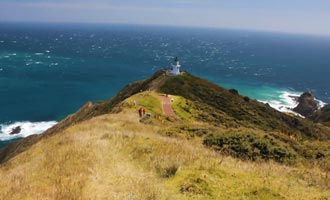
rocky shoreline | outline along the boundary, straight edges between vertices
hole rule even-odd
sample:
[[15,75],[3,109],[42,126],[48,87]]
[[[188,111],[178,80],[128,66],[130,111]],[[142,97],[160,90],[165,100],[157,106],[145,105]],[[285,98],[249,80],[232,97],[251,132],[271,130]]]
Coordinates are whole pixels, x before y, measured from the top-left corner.
[[308,118],[312,117],[314,113],[321,109],[323,107],[321,102],[315,98],[315,97],[311,91],[306,91],[308,92],[305,92],[301,95],[299,97],[297,96],[290,96],[293,100],[297,102],[297,106],[292,109],[292,111],[293,111],[307,118]]

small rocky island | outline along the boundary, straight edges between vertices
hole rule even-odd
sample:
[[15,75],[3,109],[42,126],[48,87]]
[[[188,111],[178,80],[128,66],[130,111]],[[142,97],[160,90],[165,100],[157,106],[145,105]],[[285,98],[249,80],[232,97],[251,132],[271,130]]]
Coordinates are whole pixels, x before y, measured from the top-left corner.
[[312,116],[320,107],[320,103],[314,96],[311,91],[306,91],[308,92],[303,93],[300,97],[296,98],[298,105],[292,110],[302,115],[303,116],[308,118]]
[[11,135],[15,135],[20,133],[22,129],[20,126],[16,126],[18,127],[13,128],[9,134]]

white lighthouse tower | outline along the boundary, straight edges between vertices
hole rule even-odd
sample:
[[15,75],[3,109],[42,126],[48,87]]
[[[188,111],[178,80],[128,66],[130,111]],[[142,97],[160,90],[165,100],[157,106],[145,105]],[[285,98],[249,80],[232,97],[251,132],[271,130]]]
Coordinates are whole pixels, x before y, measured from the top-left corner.
[[178,57],[176,57],[174,61],[174,64],[172,64],[172,67],[170,71],[170,74],[175,75],[180,75],[180,67],[181,67]]

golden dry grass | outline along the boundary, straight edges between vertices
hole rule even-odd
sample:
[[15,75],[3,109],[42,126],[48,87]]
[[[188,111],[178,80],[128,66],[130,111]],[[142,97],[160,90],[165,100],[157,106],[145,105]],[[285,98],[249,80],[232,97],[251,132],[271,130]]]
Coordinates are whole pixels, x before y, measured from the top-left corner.
[[242,161],[230,157],[222,156],[204,147],[198,139],[192,140],[165,137],[157,133],[169,125],[156,125],[140,123],[135,108],[130,107],[117,114],[104,115],[71,127],[61,133],[41,141],[25,152],[17,156],[0,167],[0,199],[132,199],[136,200],[144,199],[263,199],[330,199],[330,193],[327,186],[326,174],[318,168],[311,168],[303,166],[291,167],[272,162],[257,162]]

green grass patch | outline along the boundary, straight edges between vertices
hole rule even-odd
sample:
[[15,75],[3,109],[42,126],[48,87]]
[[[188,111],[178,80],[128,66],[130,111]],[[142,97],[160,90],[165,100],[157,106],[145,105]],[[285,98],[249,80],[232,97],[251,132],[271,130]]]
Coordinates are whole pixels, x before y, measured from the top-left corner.
[[194,107],[195,107],[193,103],[193,102],[190,101],[182,97],[178,96],[171,96],[174,100],[172,104],[173,109],[176,114],[180,119],[188,121],[192,121],[196,119],[196,115],[197,113]]
[[189,196],[196,195],[211,196],[212,194],[212,189],[206,179],[195,174],[192,174],[189,176],[181,183],[180,188],[180,192]]
[[[157,97],[157,93],[151,92],[141,92],[143,93],[139,93],[125,100],[125,102],[129,103],[133,109],[134,108],[137,112],[139,108],[144,108],[146,109],[146,113],[150,113],[160,115],[164,114],[163,113],[161,103],[159,99]],[[135,101],[136,105],[134,103]]]

